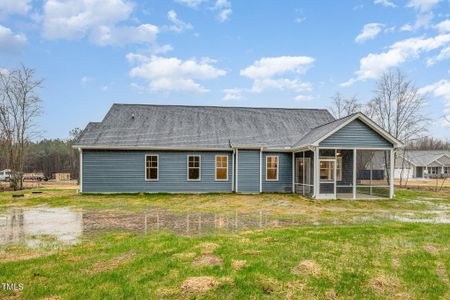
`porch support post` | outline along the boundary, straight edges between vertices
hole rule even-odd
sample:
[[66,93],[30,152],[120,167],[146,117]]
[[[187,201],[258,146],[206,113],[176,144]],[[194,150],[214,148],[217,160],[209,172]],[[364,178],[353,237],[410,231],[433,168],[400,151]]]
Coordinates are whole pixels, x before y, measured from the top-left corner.
[[394,149],[391,149],[390,152],[390,189],[389,198],[393,198],[394,194]]
[[232,165],[231,163],[232,167],[232,192],[235,192],[235,174],[236,170],[235,161],[235,149],[233,149],[232,156]]
[[317,198],[319,197],[320,179],[320,175],[319,156],[319,147],[316,147],[314,150],[314,197]]
[[357,174],[356,173],[356,164],[357,160],[356,157],[356,153],[357,151],[355,147],[353,150],[353,186],[352,184],[353,199],[356,199],[356,190],[357,192],[356,185],[357,181],[356,178]]

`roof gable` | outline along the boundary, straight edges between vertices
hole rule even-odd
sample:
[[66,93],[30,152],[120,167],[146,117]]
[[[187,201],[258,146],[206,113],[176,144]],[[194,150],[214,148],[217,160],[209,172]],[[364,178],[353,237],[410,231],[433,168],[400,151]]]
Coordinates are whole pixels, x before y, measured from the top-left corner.
[[393,147],[393,144],[359,119],[355,119],[350,122],[320,142],[318,146],[325,147],[347,147],[370,148],[389,148]]

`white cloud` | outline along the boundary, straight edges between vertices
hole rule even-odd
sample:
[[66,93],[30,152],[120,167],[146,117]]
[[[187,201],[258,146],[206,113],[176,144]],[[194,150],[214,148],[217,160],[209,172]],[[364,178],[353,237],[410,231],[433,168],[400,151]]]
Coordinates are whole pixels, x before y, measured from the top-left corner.
[[436,5],[440,2],[442,1],[440,0],[411,0],[407,3],[407,7],[410,7],[422,12],[426,11],[430,11]]
[[241,75],[252,79],[265,78],[271,77],[277,75],[289,72],[299,73],[303,73],[311,66],[314,61],[314,58],[306,56],[282,56],[278,57],[265,57],[258,60],[254,62],[254,64],[240,71]]
[[23,15],[27,13],[31,8],[31,0],[1,0],[0,3],[0,16],[4,16],[16,14],[20,14]]
[[102,46],[111,45],[123,45],[129,43],[154,43],[159,28],[151,24],[142,24],[138,26],[117,26],[118,23],[128,20],[133,12],[134,6],[131,2],[124,0],[47,0],[44,5],[42,20],[43,24],[43,34],[46,39],[63,39],[74,40],[81,39],[88,36],[94,43]]
[[355,42],[360,43],[370,39],[374,39],[381,31],[384,26],[384,24],[376,23],[367,23],[369,24],[365,24],[359,35],[355,38]]
[[299,95],[295,97],[295,100],[300,101],[308,101],[314,99],[314,97],[310,95]]
[[249,91],[259,93],[269,89],[288,90],[298,93],[312,90],[311,84],[309,82],[305,82],[299,79],[298,76],[304,73],[314,63],[314,58],[306,56],[281,56],[279,57],[266,57],[256,61],[250,66],[240,71],[240,75],[252,79],[253,83],[252,87]]
[[242,98],[242,89],[234,88],[232,89],[224,89],[223,91],[225,95],[224,94],[223,100],[238,100]]
[[444,102],[444,118],[443,122],[445,126],[450,127],[450,80],[444,80],[444,79],[439,81],[421,88],[418,92],[422,94],[431,94],[436,97],[443,98]]
[[84,76],[80,79],[80,83],[82,87],[86,87],[89,83],[94,81],[95,79],[95,78],[88,76]]
[[217,18],[219,22],[224,22],[228,20],[232,13],[231,4],[228,0],[216,0],[216,2],[213,8],[213,10],[214,10],[218,11]]
[[159,31],[158,27],[151,24],[143,24],[137,27],[131,26],[112,27],[108,26],[101,26],[95,29],[92,33],[90,37],[92,41],[96,44],[101,46],[114,45],[123,45],[131,43],[147,43],[151,44],[155,43],[157,35]]
[[450,32],[450,20],[448,19],[441,22],[434,26],[439,32],[443,33]]
[[20,33],[14,33],[10,28],[0,25],[0,52],[4,52],[13,53],[20,51],[26,44],[27,43],[27,39],[25,35]]
[[390,7],[394,8],[398,6],[391,1],[387,0],[374,0],[374,4],[378,4],[381,5],[385,7]]
[[443,48],[437,56],[427,59],[427,66],[429,66],[433,65],[438,62],[445,60],[450,59],[450,47],[445,47],[447,48]]
[[174,24],[170,26],[169,25],[169,30],[176,32],[182,32],[186,30],[190,30],[194,27],[189,23],[187,23],[181,20],[177,17],[177,13],[173,10],[170,10],[167,15],[169,21],[170,21]]
[[174,57],[170,58],[155,56],[148,57],[143,55],[132,53],[127,54],[128,61],[133,64],[138,64],[130,72],[130,76],[140,78],[149,81],[149,86],[151,91],[190,91],[203,93],[209,91],[205,88],[195,80],[209,80],[225,75],[227,72],[214,66],[215,61],[207,58],[199,60],[191,59],[184,61]]
[[5,68],[0,67],[0,74],[3,75],[8,75],[9,74],[9,70]]
[[414,31],[421,28],[427,28],[430,26],[431,22],[434,17],[432,10],[441,0],[410,0],[406,6],[415,9],[417,12],[417,16],[415,24],[406,24],[399,28],[403,31]]
[[179,3],[186,6],[193,8],[197,8],[205,0],[175,0],[175,2]]
[[444,34],[429,38],[412,38],[403,40],[395,43],[390,46],[388,51],[375,54],[371,53],[360,60],[360,67],[358,71],[356,71],[356,77],[340,85],[342,86],[348,86],[360,80],[371,79],[377,78],[377,77],[390,68],[398,66],[410,59],[418,58],[421,53],[431,51],[442,47],[446,45],[450,42],[450,34]]
[[306,17],[298,17],[294,20],[296,24],[297,23],[300,24],[303,23],[305,20],[306,22]]

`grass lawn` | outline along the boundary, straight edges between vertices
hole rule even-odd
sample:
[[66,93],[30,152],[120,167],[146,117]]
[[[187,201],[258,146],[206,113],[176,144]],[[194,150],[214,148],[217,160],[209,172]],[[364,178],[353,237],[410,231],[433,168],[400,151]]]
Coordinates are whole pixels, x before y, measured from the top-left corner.
[[[0,283],[24,283],[22,291],[5,291],[0,285],[0,298],[38,299],[43,298],[81,299],[88,298],[169,298],[242,299],[253,298],[334,299],[450,299],[450,192],[399,190],[394,200],[360,201],[319,201],[292,195],[271,194],[257,195],[235,195],[217,194],[195,195],[78,195],[72,190],[47,190],[40,194],[26,193],[24,198],[12,198],[10,193],[0,193],[0,242],[7,236],[10,242],[0,245]],[[83,232],[76,243],[67,244],[51,235],[35,236],[23,235],[33,223],[22,217],[24,212],[36,209],[70,209],[83,218]],[[169,217],[178,222],[192,215],[193,224],[201,219],[197,216],[220,218],[232,224],[254,217],[256,221],[264,214],[265,226],[249,225],[230,230],[223,226],[210,232],[175,230],[162,226],[161,230],[143,231],[141,227],[120,227],[131,220],[140,220],[148,213],[154,215],[155,211],[162,213],[163,222],[169,223]],[[105,216],[122,216],[131,216],[97,230],[87,230],[91,223]],[[2,215],[7,221],[16,220],[16,228],[2,226]],[[38,240],[37,245],[28,242]],[[20,236],[17,241],[12,236]]]

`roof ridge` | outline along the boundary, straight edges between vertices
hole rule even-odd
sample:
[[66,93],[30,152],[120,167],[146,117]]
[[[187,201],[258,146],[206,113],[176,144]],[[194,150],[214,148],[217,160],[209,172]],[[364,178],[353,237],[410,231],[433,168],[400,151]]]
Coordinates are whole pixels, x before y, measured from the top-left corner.
[[360,113],[361,112],[355,112],[357,113],[353,113],[344,117],[337,119],[334,120],[320,125],[312,128],[311,129],[308,133],[317,128],[319,128],[326,125],[339,121],[340,121],[347,118],[351,116],[353,116]]
[[274,107],[262,107],[240,106],[231,106],[209,105],[198,105],[176,104],[157,104],[137,103],[113,103],[113,106],[146,106],[169,107],[186,107],[213,108],[232,108],[255,109],[264,109],[287,110],[312,110],[327,111],[328,113],[328,109],[324,108],[308,108]]

